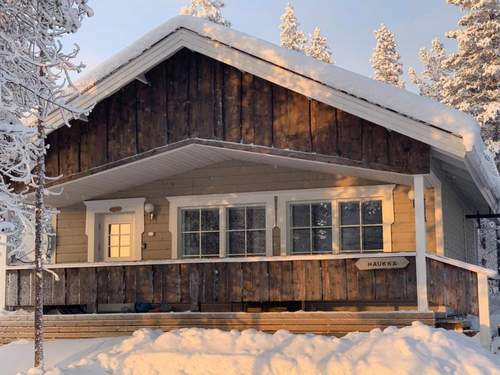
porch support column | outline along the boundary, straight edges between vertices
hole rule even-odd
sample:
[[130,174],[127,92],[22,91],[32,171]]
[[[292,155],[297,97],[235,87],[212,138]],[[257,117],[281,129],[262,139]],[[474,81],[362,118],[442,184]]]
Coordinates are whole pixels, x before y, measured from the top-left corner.
[[414,190],[415,222],[416,244],[416,265],[417,299],[418,312],[425,312],[429,311],[427,290],[426,259],[426,233],[425,212],[424,189],[424,175],[414,175]]
[[6,276],[7,254],[7,245],[6,247],[7,237],[4,235],[0,235],[0,310],[4,310],[6,306]]
[[479,331],[480,341],[481,345],[488,350],[490,350],[491,342],[491,326],[489,308],[489,295],[488,276],[482,273],[477,273],[478,301],[479,313],[479,317],[480,333]]

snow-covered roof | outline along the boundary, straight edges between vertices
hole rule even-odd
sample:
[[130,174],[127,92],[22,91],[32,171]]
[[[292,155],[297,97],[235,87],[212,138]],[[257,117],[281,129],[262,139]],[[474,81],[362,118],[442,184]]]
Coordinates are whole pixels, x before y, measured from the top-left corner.
[[431,99],[369,78],[334,65],[325,63],[295,51],[282,48],[276,45],[235,30],[199,18],[188,16],[178,16],[169,20],[148,33],[132,44],[84,75],[74,84],[83,92],[90,90],[98,83],[141,55],[156,44],[178,30],[183,29],[189,30],[201,36],[218,42],[325,85],[339,91],[418,121],[460,137],[466,153],[473,153],[472,163],[477,164],[473,167],[479,171],[484,182],[493,193],[498,204],[500,197],[500,178],[496,168],[485,152],[485,146],[481,139],[479,125],[473,117]]

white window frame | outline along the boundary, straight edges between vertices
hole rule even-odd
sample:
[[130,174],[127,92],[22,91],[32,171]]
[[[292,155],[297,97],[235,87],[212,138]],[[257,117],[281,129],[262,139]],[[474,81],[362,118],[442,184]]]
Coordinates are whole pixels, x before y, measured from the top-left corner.
[[[172,236],[172,259],[182,258],[180,236],[180,210],[186,208],[219,208],[220,228],[220,246],[219,257],[226,257],[226,208],[235,206],[256,205],[264,205],[266,212],[266,256],[273,256],[272,232],[275,222],[280,229],[280,256],[294,255],[286,249],[291,250],[289,234],[290,230],[289,203],[293,202],[300,203],[311,203],[325,201],[332,201],[332,227],[333,254],[340,254],[338,201],[343,200],[382,200],[383,252],[392,252],[392,225],[394,221],[393,191],[396,187],[395,183],[385,185],[357,186],[310,189],[252,192],[224,194],[177,196],[166,197],[169,203],[169,230]],[[275,221],[275,196],[278,202],[276,210],[277,217]]]
[[[219,257],[226,257],[227,251],[227,226],[226,209],[231,207],[248,206],[264,206],[266,214],[266,256],[272,256],[272,231],[274,223],[274,192],[253,192],[251,193],[215,194],[205,195],[179,196],[166,197],[169,203],[169,228],[172,238],[172,259],[183,258],[181,238],[180,237],[181,219],[180,210],[185,209],[214,208],[219,208],[219,242],[220,246],[219,253]],[[254,255],[248,255],[249,258]],[[190,259],[190,256],[185,259]]]
[[298,190],[282,191],[275,193],[278,197],[278,226],[281,228],[280,251],[281,256],[294,255],[291,251],[290,224],[291,220],[289,207],[291,203],[310,203],[331,201],[332,207],[332,217],[333,231],[332,229],[333,254],[340,254],[340,240],[338,202],[346,200],[382,200],[382,208],[383,242],[384,245],[383,252],[392,252],[392,232],[391,227],[394,221],[393,191],[396,185],[390,184],[388,185],[358,186]]
[[[142,259],[142,235],[144,231],[144,206],[145,198],[129,198],[127,199],[113,199],[105,200],[85,201],[86,211],[86,223],[85,232],[88,238],[87,253],[88,262],[95,262],[100,248],[103,260],[111,262],[123,261],[123,258],[115,258],[107,259],[104,251],[103,236],[104,231],[102,227],[104,215],[108,215],[129,213],[134,216],[132,231],[134,237],[131,250],[131,256],[128,260],[138,261]],[[118,211],[113,210],[119,207]]]

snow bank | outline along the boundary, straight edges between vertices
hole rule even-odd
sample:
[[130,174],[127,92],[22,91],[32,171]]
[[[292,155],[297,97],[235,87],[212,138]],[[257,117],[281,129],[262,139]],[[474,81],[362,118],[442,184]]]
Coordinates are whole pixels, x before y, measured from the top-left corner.
[[250,54],[323,83],[335,89],[403,114],[411,118],[422,121],[461,137],[466,151],[476,153],[479,159],[475,161],[487,180],[487,184],[493,188],[497,197],[500,197],[500,178],[496,169],[485,154],[486,149],[480,135],[480,127],[473,117],[429,98],[421,96],[385,83],[377,81],[344,69],[332,64],[328,64],[295,51],[283,48],[271,43],[197,17],[185,16],[177,16],[154,29],[132,44],[84,75],[74,84],[80,91],[84,91],[92,86],[138,56],[175,31],[182,28],[188,29],[200,35],[220,42],[229,46],[233,46]]
[[[121,340],[110,348],[111,339],[102,340],[103,352],[95,351],[96,340],[92,340],[92,346],[85,346],[81,352],[70,354],[66,342],[48,343],[49,358],[55,347],[60,347],[63,353],[58,355],[71,358],[73,363],[46,370],[45,375],[86,375],[123,374],[131,375],[148,374],[263,374],[365,374],[500,374],[500,358],[483,350],[473,339],[454,332],[437,329],[415,322],[411,327],[399,329],[391,327],[383,331],[376,329],[368,333],[351,333],[341,339],[316,335],[296,335],[283,331],[267,334],[253,330],[224,332],[219,330],[183,329],[165,333],[143,329],[135,332],[131,337],[112,340]],[[18,355],[23,344],[15,343],[0,348],[0,363],[11,360],[16,356],[25,363],[32,358]],[[30,370],[24,374],[34,375],[43,373],[35,370]],[[68,359],[59,359],[56,363],[67,364]],[[87,340],[72,340],[79,343]]]

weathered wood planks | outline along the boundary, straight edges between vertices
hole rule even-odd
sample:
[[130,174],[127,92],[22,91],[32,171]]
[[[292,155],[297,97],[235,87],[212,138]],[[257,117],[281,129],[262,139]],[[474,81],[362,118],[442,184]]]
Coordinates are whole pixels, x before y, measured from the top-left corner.
[[[347,333],[356,331],[367,332],[375,328],[383,329],[392,326],[400,327],[410,325],[417,320],[432,327],[435,323],[434,313],[398,312],[318,312],[276,313],[237,313],[233,312],[211,313],[188,313],[114,314],[72,315],[45,315],[44,320],[44,338],[48,340],[68,338],[89,338],[119,336],[129,335],[138,329],[145,328],[153,328],[168,331],[173,329],[194,327],[203,328],[216,328],[224,330],[236,329],[243,330],[251,328],[267,332],[274,332],[280,329],[285,329],[294,333],[314,333],[341,336]],[[27,315],[5,316],[0,322],[0,345],[22,338],[29,339],[33,337],[33,315]]]
[[[52,276],[47,274],[44,281],[44,297],[46,305],[65,305],[121,303],[157,303],[184,304],[194,311],[199,311],[201,304],[225,304],[255,302],[278,302],[301,301],[336,302],[399,302],[409,304],[414,303],[416,299],[414,283],[415,262],[410,256],[411,262],[407,268],[394,270],[359,271],[355,266],[356,259],[320,260],[290,260],[284,261],[193,263],[157,265],[136,265],[74,268],[57,268],[60,281],[54,280]],[[9,306],[29,306],[33,304],[32,291],[32,273],[28,270],[8,271],[7,284],[7,300]]]
[[478,315],[477,276],[474,272],[443,263],[433,259],[427,259],[427,277],[428,297],[430,305],[447,306],[457,313],[462,314],[471,314]]
[[376,169],[384,169],[402,173],[428,173],[430,160],[430,149],[427,145],[296,93],[197,53],[183,49],[145,74],[150,86],[135,80],[95,106],[86,123],[75,121],[71,128],[63,127],[50,135],[47,141],[51,146],[47,156],[47,169],[51,175],[74,175],[101,166],[169,144],[196,137],[263,146],[335,156],[358,162],[360,166]]

